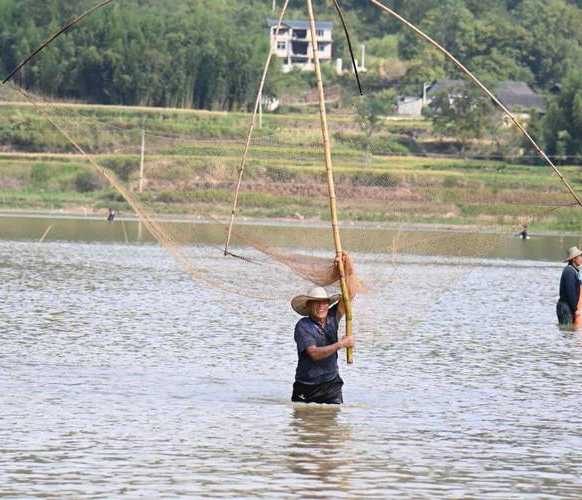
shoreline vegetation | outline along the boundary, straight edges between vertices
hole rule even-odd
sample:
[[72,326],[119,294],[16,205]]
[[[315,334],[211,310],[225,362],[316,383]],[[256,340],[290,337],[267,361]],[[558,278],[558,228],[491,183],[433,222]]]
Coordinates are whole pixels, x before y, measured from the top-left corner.
[[[375,224],[429,225],[459,227],[504,227],[508,231],[527,223],[531,231],[579,231],[582,216],[560,183],[547,167],[481,158],[452,157],[446,153],[454,138],[440,137],[432,131],[430,122],[422,119],[385,119],[372,139],[362,131],[354,114],[332,110],[330,114],[338,206],[341,220]],[[224,219],[230,215],[235,184],[250,114],[115,106],[50,103],[46,109],[51,118],[61,124],[98,163],[114,172],[123,184],[154,214],[192,217],[199,219]],[[0,107],[0,211],[29,211],[101,214],[110,207],[127,214],[131,210],[119,194],[95,173],[93,168],[33,107],[17,102],[1,102]],[[257,129],[243,181],[240,202],[240,217],[247,219],[298,220],[306,222],[328,221],[329,213],[317,114],[265,114],[262,129]],[[138,193],[142,126],[145,130],[144,193]],[[562,172],[578,190],[582,183],[579,167],[562,166]]]

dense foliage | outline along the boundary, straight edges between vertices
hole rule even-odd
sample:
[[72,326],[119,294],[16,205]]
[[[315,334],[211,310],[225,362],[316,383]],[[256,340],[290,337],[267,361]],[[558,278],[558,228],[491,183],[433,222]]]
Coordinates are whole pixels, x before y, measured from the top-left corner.
[[[268,47],[265,20],[271,13],[272,0],[118,0],[64,36],[21,74],[21,82],[26,86],[51,95],[71,97],[95,102],[228,109],[248,106],[252,99]],[[482,77],[489,80],[525,80],[539,89],[547,88],[563,79],[568,72],[582,67],[582,2],[568,0],[384,0],[387,4],[423,28]],[[415,85],[433,77],[454,76],[455,70],[393,19],[382,14],[366,0],[342,0],[342,4],[356,43],[365,41],[369,45],[372,59],[397,57],[406,62],[408,71],[401,82]],[[94,4],[97,0],[0,0],[0,70],[4,74],[67,19]],[[330,0],[317,0],[315,4],[324,19],[336,19]],[[339,25],[335,33],[336,55],[346,57],[346,46]],[[291,0],[290,17],[303,17],[304,0]]]
[[[233,109],[252,100],[268,45],[265,30],[261,28],[269,11],[259,2],[240,2],[232,0],[120,0],[96,13],[83,24],[63,36],[32,65],[26,68],[20,76],[20,83],[47,94],[81,99],[93,102],[208,108]],[[73,2],[66,0],[0,0],[0,69],[5,73],[72,15],[78,14],[96,1]]]
[[543,120],[543,126],[544,142],[549,154],[565,157],[566,162],[572,156],[582,156],[582,71],[571,71],[566,77],[563,85],[559,94],[551,100],[547,113]]
[[[453,89],[449,92],[443,92],[437,95],[430,104],[428,113],[432,118],[434,131],[443,135],[457,137],[462,144],[464,149],[469,141],[483,137],[488,133],[495,133],[500,120],[491,101],[484,98],[476,88],[463,86],[459,88]],[[455,95],[451,99],[450,94]]]

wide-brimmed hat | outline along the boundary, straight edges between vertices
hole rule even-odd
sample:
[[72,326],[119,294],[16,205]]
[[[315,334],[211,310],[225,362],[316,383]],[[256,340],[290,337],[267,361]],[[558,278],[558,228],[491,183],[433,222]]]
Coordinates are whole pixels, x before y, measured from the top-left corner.
[[308,301],[328,301],[332,305],[338,302],[341,296],[340,294],[329,295],[327,291],[322,287],[314,287],[305,294],[295,296],[291,301],[291,305],[294,311],[303,316],[309,316],[310,312],[308,306]]
[[564,262],[568,262],[578,256],[582,255],[582,250],[575,246],[568,249],[568,256],[564,261]]

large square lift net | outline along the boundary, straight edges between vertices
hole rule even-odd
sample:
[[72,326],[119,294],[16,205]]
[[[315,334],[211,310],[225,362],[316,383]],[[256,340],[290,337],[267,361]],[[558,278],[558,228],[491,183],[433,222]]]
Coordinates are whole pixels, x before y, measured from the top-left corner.
[[[329,193],[326,178],[319,111],[316,101],[296,107],[304,112],[264,114],[260,128],[256,117],[248,113],[210,113],[192,110],[131,108],[56,102],[18,86],[18,77],[0,88],[2,111],[17,133],[32,138],[33,150],[23,137],[18,151],[6,151],[4,165],[33,153],[58,169],[64,164],[81,165],[104,181],[101,207],[116,206],[126,215],[131,210],[144,232],[168,251],[199,285],[262,301],[286,301],[311,283],[337,288],[334,241],[330,229]],[[556,175],[550,170],[536,193],[498,180],[511,175],[512,166],[500,170],[495,162],[465,160],[461,158],[398,155],[389,146],[407,133],[399,121],[385,119],[378,135],[388,142],[362,143],[367,129],[356,109],[361,98],[354,87],[354,96],[343,96],[341,103],[327,102],[327,108],[337,202],[343,246],[355,259],[358,287],[371,295],[378,294],[387,307],[397,303],[402,280],[417,279],[422,266],[448,266],[448,282],[424,281],[430,289],[418,311],[426,310],[468,273],[478,269],[503,246],[514,244],[516,234],[524,225],[564,216],[577,209]],[[480,214],[471,228],[455,226],[456,217],[470,213],[474,206]],[[200,259],[200,248],[211,249],[213,259]],[[59,58],[59,44],[45,48]],[[272,280],[268,288],[281,293],[264,293],[265,280]],[[407,322],[423,320],[422,313],[413,318],[398,318]],[[234,193],[239,192],[232,218]],[[361,307],[373,302],[363,297]]]

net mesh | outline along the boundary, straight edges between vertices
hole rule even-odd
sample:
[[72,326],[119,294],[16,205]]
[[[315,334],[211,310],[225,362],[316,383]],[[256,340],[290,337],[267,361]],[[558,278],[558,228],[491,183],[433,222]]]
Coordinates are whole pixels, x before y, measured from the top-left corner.
[[[208,273],[200,274],[183,249],[210,239],[216,251],[221,253],[248,123],[249,114],[217,114],[197,111],[134,109],[52,102],[13,86],[2,87],[2,112],[13,131],[12,150],[4,152],[5,166],[15,159],[30,156],[43,162],[46,168],[76,172],[52,188],[60,189],[69,181],[72,190],[97,190],[91,209],[98,211],[111,207],[126,213],[132,209],[158,242],[168,249],[187,272],[211,286],[223,286]],[[505,180],[512,177],[511,166],[500,169],[498,163],[459,159],[395,156],[375,146],[363,146],[358,139],[363,130],[353,107],[329,113],[337,197],[343,243],[348,251],[364,255],[387,254],[396,268],[403,255],[441,255],[449,258],[484,257],[493,252],[528,223],[531,228],[549,218],[561,217],[573,208],[557,179],[541,167],[532,167],[532,186],[517,185]],[[256,265],[284,265],[304,280],[328,285],[334,276],[331,258],[313,258],[307,253],[335,254],[329,223],[329,205],[317,108],[312,113],[268,115],[253,138],[242,184],[231,251]],[[474,224],[470,232],[455,226],[456,218],[462,215]],[[212,237],[194,223],[209,220],[215,223]],[[428,223],[446,223],[446,233],[430,231]],[[107,182],[100,184],[90,173],[96,173]],[[397,132],[386,126],[392,142]],[[143,171],[139,171],[143,144]]]
[[[126,214],[133,211],[155,241],[167,249],[186,272],[204,285],[263,300],[282,300],[244,287],[249,275],[261,276],[261,266],[277,266],[284,296],[311,283],[328,286],[337,281],[328,197],[318,110],[314,95],[296,97],[302,106],[266,114],[253,134],[243,176],[233,232],[225,262],[234,270],[230,278],[220,277],[191,253],[196,245],[210,246],[221,258],[250,117],[248,113],[212,113],[204,111],[97,106],[54,101],[9,84],[0,88],[5,142],[2,165],[6,172],[19,163],[23,183],[44,183],[46,191],[70,192],[70,203],[78,207],[81,193],[92,211],[101,213],[110,207]],[[359,97],[346,95],[337,98],[328,115],[332,141],[334,172],[343,246],[362,264],[360,275],[367,289],[377,293],[378,276],[366,275],[366,262],[380,259],[388,271],[380,281],[396,294],[399,280],[406,279],[408,264],[418,265],[420,256],[441,256],[443,265],[458,266],[459,280],[467,271],[467,258],[479,259],[493,255],[526,225],[530,231],[559,219],[577,221],[571,201],[556,177],[544,167],[515,165],[484,159],[467,159],[444,154],[405,153],[411,138],[430,149],[430,124],[425,120],[382,119],[372,132],[358,111]],[[432,301],[454,285],[454,279],[445,284],[433,284]],[[520,143],[509,129],[499,129],[505,143]],[[493,138],[476,153],[487,156],[495,146]],[[59,58],[59,51],[49,46],[53,58]],[[364,289],[358,280],[351,285]],[[442,224],[437,232],[434,223]]]

